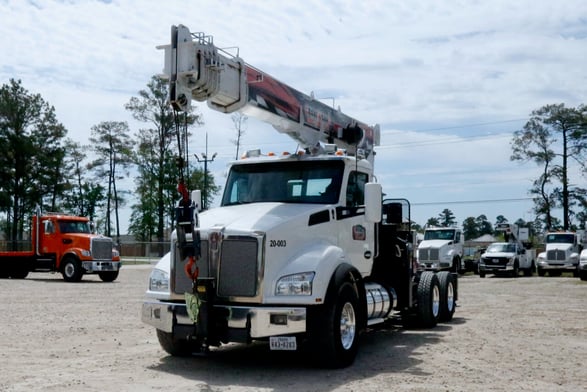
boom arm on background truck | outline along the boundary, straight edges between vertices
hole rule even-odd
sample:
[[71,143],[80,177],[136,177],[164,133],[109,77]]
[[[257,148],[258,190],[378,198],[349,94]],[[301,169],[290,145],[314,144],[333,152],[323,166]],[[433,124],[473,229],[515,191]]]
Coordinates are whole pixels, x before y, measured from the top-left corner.
[[[172,234],[170,254],[161,259],[152,271],[142,311],[142,321],[156,328],[159,341],[164,350],[173,355],[186,355],[228,342],[250,343],[256,340],[267,340],[271,350],[295,350],[307,348],[319,366],[341,367],[350,365],[356,357],[359,333],[392,318],[429,327],[452,319],[457,301],[457,273],[420,271],[414,266],[411,246],[409,202],[405,200],[382,200],[382,186],[375,182],[373,168],[374,146],[379,143],[379,128],[368,126],[307,96],[215,47],[211,37],[201,34],[191,34],[185,26],[173,26],[170,45],[159,47],[165,49],[165,72],[170,81],[171,102],[176,110],[189,110],[191,99],[207,102],[212,109],[227,113],[238,110],[267,122],[302,144],[306,151],[284,156],[249,156],[231,164],[220,206],[198,214],[199,226],[192,224],[191,211],[184,215],[187,229],[180,227]],[[197,273],[192,270],[195,254]],[[190,244],[200,252],[191,252]]]

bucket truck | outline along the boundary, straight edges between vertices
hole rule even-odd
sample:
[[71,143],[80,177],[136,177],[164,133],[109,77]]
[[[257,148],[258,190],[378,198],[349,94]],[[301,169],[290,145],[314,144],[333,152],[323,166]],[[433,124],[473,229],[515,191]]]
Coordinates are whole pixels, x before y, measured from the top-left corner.
[[177,111],[190,111],[191,100],[205,101],[210,108],[224,113],[241,112],[272,124],[276,130],[294,138],[303,148],[296,152],[279,156],[252,151],[230,165],[220,206],[201,212],[201,192],[184,190],[176,212],[178,223],[172,237],[171,252],[161,259],[151,272],[142,311],[142,321],[154,327],[161,347],[171,355],[188,355],[230,342],[244,343],[266,341],[270,350],[300,350],[319,366],[339,368],[352,364],[358,351],[360,333],[391,319],[407,324],[429,327],[452,320],[458,296],[457,275],[448,271],[421,271],[412,260],[409,203],[406,199],[382,200],[382,188],[373,174],[374,146],[379,144],[379,127],[366,125],[292,88],[216,47],[211,36],[190,33],[187,27],[180,25],[171,28],[171,44],[159,47],[165,51],[165,74],[170,82],[170,102]]
[[520,228],[517,224],[501,223],[496,226],[496,231],[503,233],[504,238],[504,242],[497,242],[490,244],[479,260],[479,275],[482,279],[487,274],[494,274],[507,273],[514,277],[518,277],[521,270],[525,276],[532,276],[535,268],[535,250],[526,248],[525,244],[529,239],[527,228]]

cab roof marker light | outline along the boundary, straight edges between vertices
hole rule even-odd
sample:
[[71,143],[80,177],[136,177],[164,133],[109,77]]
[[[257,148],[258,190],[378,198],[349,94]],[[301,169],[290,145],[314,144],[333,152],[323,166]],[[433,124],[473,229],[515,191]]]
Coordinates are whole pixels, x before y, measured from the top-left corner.
[[259,149],[255,149],[253,150],[248,150],[245,154],[245,156],[246,158],[257,157],[261,156],[261,150]]

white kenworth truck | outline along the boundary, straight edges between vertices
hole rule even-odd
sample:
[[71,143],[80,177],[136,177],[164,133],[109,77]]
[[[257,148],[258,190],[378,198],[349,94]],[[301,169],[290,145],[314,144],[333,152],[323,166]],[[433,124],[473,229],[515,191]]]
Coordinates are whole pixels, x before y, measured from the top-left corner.
[[424,238],[417,247],[417,260],[421,268],[431,271],[437,271],[446,270],[458,273],[462,273],[466,270],[465,261],[463,258],[463,253],[464,237],[461,230],[455,227],[429,227],[425,229]]
[[564,272],[572,272],[575,277],[579,276],[579,258],[585,242],[585,231],[581,230],[576,232],[566,231],[549,232],[545,234],[544,240],[545,244],[545,251],[540,253],[537,258],[537,271],[539,276],[545,276],[546,272],[551,276],[559,276]]
[[350,365],[356,357],[361,332],[392,319],[429,328],[452,319],[458,297],[457,275],[447,272],[420,271],[411,260],[409,202],[403,199],[382,201],[382,189],[373,175],[373,146],[378,143],[379,128],[365,125],[303,94],[219,50],[208,36],[192,34],[182,25],[172,27],[171,45],[164,46],[166,60],[165,73],[170,80],[170,102],[179,111],[189,111],[191,98],[207,102],[210,107],[228,113],[238,110],[269,122],[279,131],[290,135],[306,148],[290,155],[264,156],[257,152],[231,164],[219,207],[199,213],[200,197],[196,190],[188,200],[184,195],[177,208],[178,224],[172,236],[171,252],[154,266],[142,310],[142,321],[156,328],[161,347],[171,355],[188,355],[230,342],[244,343],[267,341],[270,350],[303,350],[318,367],[342,367]]

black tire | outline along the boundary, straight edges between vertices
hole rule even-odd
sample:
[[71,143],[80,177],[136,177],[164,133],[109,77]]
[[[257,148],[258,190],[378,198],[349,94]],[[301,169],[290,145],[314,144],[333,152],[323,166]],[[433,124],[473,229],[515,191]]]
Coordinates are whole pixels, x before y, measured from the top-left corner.
[[119,275],[119,271],[102,271],[104,272],[99,272],[98,274],[100,278],[103,282],[111,282],[117,279],[118,275]]
[[527,277],[531,277],[533,274],[533,270],[534,272],[535,266],[534,261],[532,261],[530,267],[526,269],[524,269],[524,276]]
[[585,281],[587,281],[587,271],[580,270],[579,272],[579,276],[580,280]]
[[10,273],[10,277],[13,279],[24,279],[28,276],[29,272],[28,270],[18,269],[19,270],[15,270]]
[[343,282],[333,294],[327,296],[328,300],[324,306],[312,312],[313,316],[312,326],[309,332],[316,365],[328,368],[341,368],[349,366],[353,363],[358,351],[359,341],[359,335],[361,328],[359,309],[359,296],[354,285],[348,282]]
[[439,283],[440,295],[440,307],[438,321],[441,322],[447,322],[452,320],[455,311],[456,305],[455,296],[456,298],[456,289],[453,277],[448,271],[442,271],[437,274]]
[[81,281],[83,274],[83,270],[80,261],[76,258],[72,256],[66,256],[63,260],[61,269],[64,280],[68,282],[77,282]]
[[418,320],[421,327],[428,328],[435,327],[438,322],[440,311],[440,290],[438,276],[434,273],[430,271],[424,271],[421,275],[417,290],[418,306]]
[[538,268],[537,271],[538,276],[543,277],[545,276],[546,271],[544,269]]
[[195,352],[199,352],[199,348],[195,341],[189,341],[185,339],[180,339],[174,338],[172,333],[168,333],[158,329],[156,329],[157,337],[161,347],[164,351],[173,356],[183,357],[190,356]]
[[511,274],[513,278],[519,277],[519,264],[517,260],[514,263],[514,268]]
[[481,278],[485,278],[486,274],[485,271],[479,270],[479,277]]

